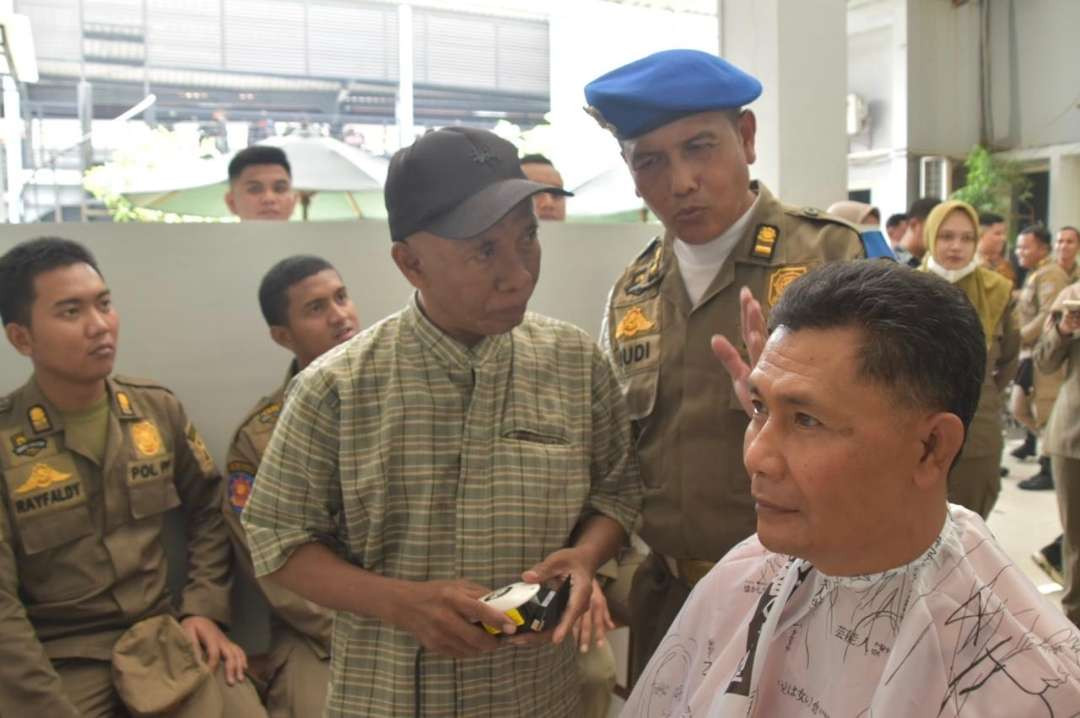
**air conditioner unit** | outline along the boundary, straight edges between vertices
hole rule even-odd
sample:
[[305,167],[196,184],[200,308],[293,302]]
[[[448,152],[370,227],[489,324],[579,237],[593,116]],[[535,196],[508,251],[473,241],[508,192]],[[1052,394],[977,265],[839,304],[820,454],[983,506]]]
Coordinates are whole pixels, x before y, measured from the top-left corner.
[[952,179],[954,166],[954,162],[951,158],[943,156],[925,156],[920,159],[919,192],[919,197],[934,197],[945,200],[953,192],[953,183]]

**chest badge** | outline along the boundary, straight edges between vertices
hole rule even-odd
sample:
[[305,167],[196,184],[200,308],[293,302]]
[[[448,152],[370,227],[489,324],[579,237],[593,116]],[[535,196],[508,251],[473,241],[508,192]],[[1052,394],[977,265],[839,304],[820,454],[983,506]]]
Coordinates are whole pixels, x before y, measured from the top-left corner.
[[46,464],[40,463],[34,466],[27,480],[15,489],[15,494],[24,494],[39,490],[44,489],[54,484],[61,483],[71,478],[72,474],[60,471]]
[[632,307],[623,318],[616,329],[615,335],[616,339],[629,339],[641,333],[654,329],[656,326],[655,322],[648,319],[640,307]]
[[137,450],[144,456],[153,456],[160,453],[162,446],[162,440],[156,426],[151,421],[141,421],[132,425],[131,430],[131,436]]
[[787,267],[776,270],[771,275],[769,280],[768,297],[768,302],[770,306],[775,306],[784,292],[790,284],[803,275],[807,273],[807,267],[804,266],[800,267]]

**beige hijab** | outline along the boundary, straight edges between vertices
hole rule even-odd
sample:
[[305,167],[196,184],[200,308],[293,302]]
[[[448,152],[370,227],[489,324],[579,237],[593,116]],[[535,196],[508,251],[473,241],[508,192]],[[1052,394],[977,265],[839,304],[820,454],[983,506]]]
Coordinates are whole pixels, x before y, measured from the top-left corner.
[[[1011,283],[999,274],[980,266],[970,274],[962,278],[955,283],[968,297],[975,309],[982,325],[988,348],[992,343],[995,330],[1001,321],[1010,301],[1012,288]],[[924,237],[927,250],[919,271],[927,271],[927,263],[934,254],[937,231],[948,215],[954,211],[963,211],[971,220],[977,234],[979,226],[978,215],[972,206],[962,201],[953,200],[939,203],[927,217],[924,230]]]

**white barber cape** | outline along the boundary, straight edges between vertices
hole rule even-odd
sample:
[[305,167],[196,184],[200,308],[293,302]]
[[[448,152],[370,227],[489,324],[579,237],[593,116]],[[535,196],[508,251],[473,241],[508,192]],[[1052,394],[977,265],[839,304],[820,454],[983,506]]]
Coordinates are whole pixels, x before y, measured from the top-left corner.
[[621,714],[623,718],[728,717],[790,718],[808,716],[839,718],[909,718],[914,716],[1009,717],[1043,716],[1056,718],[1080,716],[1080,633],[1056,607],[1047,602],[1000,548],[979,516],[952,504],[941,534],[931,547],[913,563],[879,574],[838,578],[824,575],[805,561],[768,552],[754,536],[732,549],[697,586],[655,653]]

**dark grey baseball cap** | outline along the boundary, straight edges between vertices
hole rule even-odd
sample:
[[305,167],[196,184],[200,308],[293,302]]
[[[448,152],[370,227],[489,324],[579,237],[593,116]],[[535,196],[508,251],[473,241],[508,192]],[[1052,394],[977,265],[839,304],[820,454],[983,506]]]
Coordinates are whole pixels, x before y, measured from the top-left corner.
[[401,241],[419,231],[426,231],[448,239],[467,239],[482,233],[500,220],[520,202],[539,192],[546,192],[567,196],[573,194],[560,188],[528,180],[521,169],[517,151],[513,144],[488,131],[463,127],[451,127],[430,132],[395,153],[390,162],[384,193],[392,241]]

